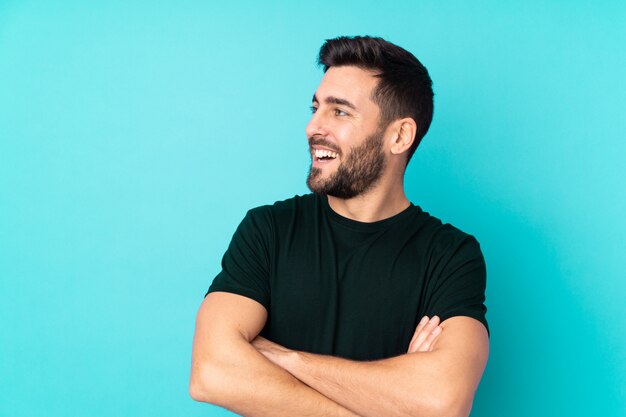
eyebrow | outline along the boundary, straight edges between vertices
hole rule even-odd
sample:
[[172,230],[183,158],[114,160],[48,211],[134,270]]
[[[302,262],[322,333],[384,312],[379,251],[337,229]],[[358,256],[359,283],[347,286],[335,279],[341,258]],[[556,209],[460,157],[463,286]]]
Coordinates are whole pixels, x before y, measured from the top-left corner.
[[[354,110],[357,110],[356,106],[348,100],[340,98],[333,96],[327,96],[325,100],[326,105],[327,104],[333,104],[344,105]],[[319,101],[314,93],[312,100],[312,102],[319,102]]]

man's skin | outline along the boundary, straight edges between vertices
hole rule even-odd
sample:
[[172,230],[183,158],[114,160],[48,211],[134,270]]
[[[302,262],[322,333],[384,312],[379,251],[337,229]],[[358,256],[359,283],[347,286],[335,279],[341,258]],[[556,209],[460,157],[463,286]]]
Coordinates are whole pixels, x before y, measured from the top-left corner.
[[[487,361],[489,350],[489,341],[486,329],[479,321],[468,317],[452,317],[440,323],[438,317],[428,318],[417,327],[406,354],[376,361],[363,362],[290,350],[258,336],[267,321],[267,312],[262,305],[248,298],[231,293],[215,292],[207,295],[198,312],[193,351],[190,392],[194,399],[216,404],[245,416],[421,416],[469,416],[474,395]],[[329,67],[315,93],[313,103],[314,113],[306,129],[307,138],[322,138],[332,144],[340,155],[334,160],[318,161],[314,157],[312,164],[322,172],[315,180],[320,184],[328,180],[351,149],[377,130],[380,110],[370,97],[378,81],[370,71],[351,66]],[[347,200],[328,195],[329,204],[333,210],[344,217],[363,222],[372,222],[388,218],[406,209],[410,204],[404,193],[403,181],[408,151],[414,139],[417,124],[410,117],[392,121],[384,132],[383,143],[386,167],[380,179],[368,191]]]

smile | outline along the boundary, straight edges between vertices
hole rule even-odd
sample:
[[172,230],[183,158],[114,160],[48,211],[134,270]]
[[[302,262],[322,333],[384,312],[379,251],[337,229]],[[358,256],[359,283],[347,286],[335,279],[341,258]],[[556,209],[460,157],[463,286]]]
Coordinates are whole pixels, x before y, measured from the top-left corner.
[[336,159],[338,155],[338,153],[329,150],[319,149],[315,149],[313,152],[314,157],[319,161],[323,161]]

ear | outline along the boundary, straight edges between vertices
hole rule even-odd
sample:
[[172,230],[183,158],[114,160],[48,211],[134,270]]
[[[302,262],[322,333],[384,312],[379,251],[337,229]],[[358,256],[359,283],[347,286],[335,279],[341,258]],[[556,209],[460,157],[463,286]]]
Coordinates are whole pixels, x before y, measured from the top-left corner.
[[393,136],[390,151],[391,149],[392,154],[400,154],[408,150],[411,146],[415,138],[416,130],[416,122],[411,118],[403,118],[393,122],[391,132],[393,132]]

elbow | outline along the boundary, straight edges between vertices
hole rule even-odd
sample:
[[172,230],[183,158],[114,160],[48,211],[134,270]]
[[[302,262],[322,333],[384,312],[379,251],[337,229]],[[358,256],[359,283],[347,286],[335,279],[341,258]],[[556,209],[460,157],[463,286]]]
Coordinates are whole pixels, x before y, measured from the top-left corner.
[[189,386],[189,394],[193,400],[200,402],[212,403],[215,404],[215,399],[217,396],[216,389],[217,385],[214,382],[216,378],[215,371],[206,365],[194,363],[192,367]]
[[209,398],[210,398],[204,384],[199,381],[193,379],[193,376],[190,381],[189,388],[189,394],[191,398],[195,401],[202,402],[210,402]]
[[191,398],[195,401],[202,402],[209,402],[205,392],[201,386],[196,383],[192,382],[190,382],[189,389],[189,394]]
[[446,394],[440,395],[431,402],[429,415],[433,417],[469,417],[474,397],[465,393],[444,393]]
[[460,392],[459,390],[449,389],[439,386],[437,390],[429,392],[419,396],[413,396],[414,402],[400,415],[405,416],[442,417],[469,417],[474,395],[470,395],[466,392]]

